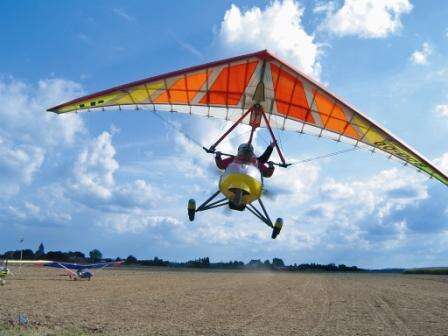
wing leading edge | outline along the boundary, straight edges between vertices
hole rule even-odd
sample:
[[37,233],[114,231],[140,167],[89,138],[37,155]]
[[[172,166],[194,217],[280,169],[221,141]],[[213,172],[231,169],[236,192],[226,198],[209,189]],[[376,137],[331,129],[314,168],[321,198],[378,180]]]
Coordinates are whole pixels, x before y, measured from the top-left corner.
[[[255,104],[260,104],[269,115],[271,126],[278,129],[310,134],[350,143],[356,146],[363,146],[383,152],[417,168],[448,186],[448,176],[413,149],[388,131],[331,93],[323,86],[287,64],[267,51],[253,53],[185,69],[119,86],[73,100],[48,110],[59,114],[75,111],[102,109],[150,109],[156,111],[169,111],[193,114],[235,121],[240,117],[243,112]],[[249,123],[249,117],[241,122]]]
[[44,266],[54,268],[60,268],[72,270],[94,269],[98,269],[103,268],[114,265],[119,265],[123,262],[106,262],[90,264],[80,264],[74,263],[58,262],[48,261],[48,262],[41,264]]

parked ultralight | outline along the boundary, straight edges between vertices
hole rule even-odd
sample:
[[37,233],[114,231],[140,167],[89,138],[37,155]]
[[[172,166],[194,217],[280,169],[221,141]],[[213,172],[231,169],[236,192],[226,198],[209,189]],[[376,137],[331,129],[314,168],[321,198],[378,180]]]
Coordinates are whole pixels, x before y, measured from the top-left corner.
[[[270,163],[285,168],[289,166],[277,142],[273,129],[310,134],[348,143],[354,146],[382,152],[412,166],[448,186],[448,176],[410,147],[366,116],[331,93],[323,86],[266,51],[261,51],[189,68],[133,82],[82,97],[51,108],[47,110],[60,114],[83,111],[117,109],[148,109],[154,111],[178,112],[222,119],[233,122],[232,126],[216,141],[205,150],[209,153],[216,154],[218,146],[239,124],[251,125],[251,132],[247,143],[251,144],[255,130],[261,126],[267,129],[275,146],[280,162]],[[272,222],[261,199],[264,181],[256,162],[235,160],[225,170],[219,181],[219,190],[198,207],[193,199],[188,202],[188,213],[190,220],[194,219],[195,213],[226,205],[237,211],[248,210],[273,229],[271,238],[276,238],[282,228],[283,222],[281,218]],[[254,207],[256,200],[261,208]],[[222,198],[215,200],[222,193]]]
[[[104,262],[89,264],[84,264],[61,262],[56,261],[40,260],[4,260],[4,267],[0,270],[0,279],[2,280],[1,284],[4,285],[6,276],[13,273],[8,269],[8,265],[33,265],[61,269],[65,271],[66,275],[68,275],[70,279],[76,280],[81,279],[86,279],[90,281],[94,274],[92,270],[95,269],[103,269],[107,267],[114,266],[118,266],[122,264],[122,261],[108,262]],[[4,272],[4,277],[1,276]]]

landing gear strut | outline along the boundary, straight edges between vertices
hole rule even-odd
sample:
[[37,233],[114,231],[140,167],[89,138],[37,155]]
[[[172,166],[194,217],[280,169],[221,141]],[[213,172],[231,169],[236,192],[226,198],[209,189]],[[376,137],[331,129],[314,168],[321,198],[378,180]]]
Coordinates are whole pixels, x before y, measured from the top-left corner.
[[252,204],[246,204],[244,208],[240,209],[233,209],[233,203],[226,198],[222,198],[216,201],[212,201],[219,195],[220,191],[218,190],[209,198],[196,209],[196,203],[194,199],[189,200],[187,208],[188,214],[190,221],[194,220],[196,212],[205,211],[210,209],[228,205],[231,209],[243,211],[245,207],[246,208],[259,219],[262,221],[273,230],[272,233],[271,238],[274,239],[278,236],[282,228],[283,224],[283,219],[278,217],[274,223],[272,222],[261,199],[257,199],[261,209],[261,210],[256,207]]
[[272,228],[273,230],[271,237],[273,240],[277,237],[280,232],[283,225],[283,219],[278,217],[274,224],[271,220],[261,199],[258,199],[259,204],[261,208],[262,212],[254,206],[255,205],[249,204],[247,205],[247,209],[258,218],[262,221],[268,226]]
[[198,207],[196,209],[196,203],[194,199],[190,199],[187,206],[188,216],[191,222],[192,221],[193,221],[195,217],[195,213],[198,212],[207,210],[218,207],[219,207],[230,204],[227,198],[222,198],[217,201],[211,202],[219,195],[220,191],[219,190]]

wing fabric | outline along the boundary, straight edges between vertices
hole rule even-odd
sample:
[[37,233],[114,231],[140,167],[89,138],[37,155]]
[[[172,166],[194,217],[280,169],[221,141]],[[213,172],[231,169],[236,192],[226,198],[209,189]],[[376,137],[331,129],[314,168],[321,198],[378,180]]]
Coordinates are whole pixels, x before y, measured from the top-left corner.
[[58,268],[72,270],[78,270],[87,268],[86,265],[81,265],[73,263],[57,262],[50,262],[43,264],[43,266],[53,268]]
[[[272,128],[310,134],[350,143],[356,146],[366,146],[370,149],[376,149],[416,167],[448,186],[448,177],[421,155],[389,132],[328,91],[325,87],[309,78],[266,51],[244,55],[145,79],[116,87],[64,103],[48,110],[57,113],[97,109],[122,108],[159,110],[187,113],[235,121],[249,108],[256,104],[260,104],[268,115]],[[249,124],[249,116],[241,122]]]
[[50,262],[43,263],[43,266],[54,268],[60,268],[73,270],[94,269],[104,268],[108,266],[115,265],[119,265],[122,263],[120,262],[106,262],[91,264],[80,264],[74,263],[58,262],[54,262],[48,261]]

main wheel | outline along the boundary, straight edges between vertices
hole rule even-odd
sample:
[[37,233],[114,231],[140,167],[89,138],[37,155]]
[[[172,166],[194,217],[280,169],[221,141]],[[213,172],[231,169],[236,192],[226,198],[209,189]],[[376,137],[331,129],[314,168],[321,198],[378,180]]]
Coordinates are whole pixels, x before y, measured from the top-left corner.
[[7,282],[3,279],[0,279],[0,285],[4,286],[3,285]]
[[193,221],[195,217],[196,208],[196,204],[194,199],[190,199],[188,202],[187,211],[188,209],[188,216],[190,221]]
[[274,239],[278,236],[282,228],[283,224],[283,219],[281,218],[277,218],[274,225],[271,238]]
[[234,196],[232,200],[233,204],[238,207],[241,206],[243,199],[243,190],[239,189],[235,189],[234,192]]

